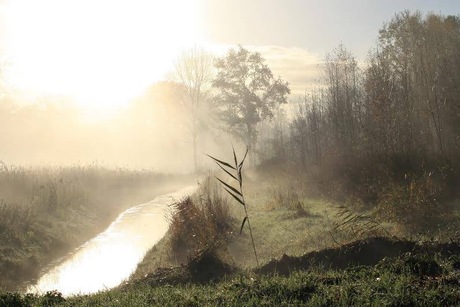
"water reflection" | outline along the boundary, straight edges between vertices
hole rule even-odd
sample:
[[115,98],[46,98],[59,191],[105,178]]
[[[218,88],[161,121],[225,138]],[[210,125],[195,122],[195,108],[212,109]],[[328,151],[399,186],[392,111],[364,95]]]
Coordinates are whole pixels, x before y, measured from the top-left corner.
[[167,205],[193,192],[197,187],[191,186],[177,192],[161,196],[150,202],[133,207],[120,214],[116,220],[102,233],[80,247],[62,263],[41,277],[37,284],[28,288],[28,292],[42,293],[56,289],[64,295],[93,293],[114,287],[129,277],[148,250],[165,235],[168,228],[168,223],[165,217],[168,209]]

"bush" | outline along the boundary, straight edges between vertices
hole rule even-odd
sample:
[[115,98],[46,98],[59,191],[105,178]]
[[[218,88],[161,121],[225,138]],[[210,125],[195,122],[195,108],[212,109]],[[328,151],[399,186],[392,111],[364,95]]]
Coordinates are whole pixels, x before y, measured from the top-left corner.
[[402,183],[393,183],[384,188],[379,196],[378,211],[379,216],[387,220],[394,222],[403,226],[407,231],[414,232],[433,229],[443,217],[449,216],[449,210],[441,206],[439,198],[442,193],[442,188],[432,180],[430,174],[420,178],[409,179]]
[[205,251],[214,251],[218,252],[226,249],[227,244],[233,235],[235,220],[231,214],[229,205],[227,199],[223,197],[217,188],[216,184],[212,184],[208,178],[205,183],[200,189],[197,196],[193,198],[188,197],[172,206],[172,211],[170,225],[170,241],[171,255],[179,262],[183,262],[191,259]]

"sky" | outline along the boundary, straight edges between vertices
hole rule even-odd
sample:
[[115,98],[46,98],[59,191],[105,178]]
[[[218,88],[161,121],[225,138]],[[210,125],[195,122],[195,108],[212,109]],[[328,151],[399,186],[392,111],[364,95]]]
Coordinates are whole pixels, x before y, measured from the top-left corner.
[[378,31],[398,13],[404,10],[440,13],[446,15],[460,15],[460,0],[337,0],[318,1],[310,0],[232,0],[223,1],[203,0],[203,13],[201,24],[207,41],[219,44],[232,45],[240,44],[244,46],[248,45],[261,52],[267,60],[275,74],[279,75],[289,82],[293,96],[300,95],[313,86],[319,75],[318,65],[324,58],[326,54],[342,43],[361,63],[366,60],[370,48],[377,44]]
[[[0,151],[0,160],[18,164],[31,163],[36,165],[99,161],[115,165],[144,166],[167,169],[190,167],[188,154],[189,142],[181,128],[181,111],[167,112],[147,98],[140,98],[153,83],[171,77],[175,61],[183,49],[200,46],[219,56],[239,44],[252,51],[260,52],[275,75],[289,82],[292,101],[316,84],[319,74],[318,68],[328,52],[342,43],[363,63],[370,48],[375,46],[379,29],[397,13],[406,10],[458,15],[460,11],[460,0],[417,1],[391,0],[332,0],[327,1],[271,0],[0,0],[0,99],[0,107],[7,101],[13,101],[20,105],[39,103],[40,108],[50,111],[30,118],[36,108],[19,108],[7,114],[0,108],[0,118],[5,128],[0,135],[0,143],[9,144]],[[129,105],[136,97],[153,108],[131,116]],[[218,153],[223,148],[210,139],[200,140],[208,152]],[[71,108],[52,109],[57,105],[70,105]],[[172,151],[176,159],[169,159]],[[170,120],[172,113],[176,121]]]
[[202,45],[220,54],[226,48],[240,44],[251,50],[260,51],[274,72],[290,83],[293,93],[301,93],[313,83],[318,74],[317,66],[328,53],[342,42],[359,60],[364,60],[370,48],[375,45],[379,29],[397,13],[405,10],[458,15],[460,11],[460,0],[327,0],[170,0],[166,1],[128,0],[0,0],[0,63],[2,67],[2,76],[9,88],[40,94],[71,95],[82,108],[105,110],[119,108],[149,85],[170,75],[174,61],[182,50],[193,45]]
[[303,48],[321,56],[342,42],[358,57],[365,57],[370,46],[375,44],[379,29],[397,13],[406,10],[457,15],[460,13],[460,1],[456,0],[332,0],[323,1],[303,0],[231,0],[223,1],[203,0],[204,6],[204,13],[202,23],[207,39],[214,42],[226,44],[273,45],[286,47]]

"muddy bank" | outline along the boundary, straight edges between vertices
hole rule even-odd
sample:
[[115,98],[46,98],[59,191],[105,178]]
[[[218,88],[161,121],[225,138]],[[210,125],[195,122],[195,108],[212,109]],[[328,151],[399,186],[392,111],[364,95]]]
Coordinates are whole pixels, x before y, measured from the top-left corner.
[[[421,275],[437,276],[442,274],[442,268],[435,262],[431,260],[423,260],[423,257],[436,255],[447,258],[452,259],[454,269],[460,269],[460,262],[455,257],[460,258],[460,243],[456,242],[448,243],[421,243],[405,240],[400,240],[384,237],[376,237],[357,241],[338,247],[311,252],[299,257],[284,255],[278,259],[275,259],[260,267],[249,272],[262,275],[274,275],[289,276],[291,272],[300,270],[305,271],[319,266],[334,270],[341,270],[361,266],[375,266],[399,259],[403,264],[413,268],[414,272]],[[151,286],[172,285],[183,285],[191,283],[203,283],[216,282],[235,273],[245,273],[241,269],[234,267],[227,261],[222,260],[209,253],[204,254],[192,259],[189,264],[178,267],[162,268],[148,274],[144,278],[124,284],[122,288],[130,288],[140,284],[147,284]]]
[[332,248],[311,252],[299,257],[291,257],[285,254],[279,259],[275,259],[255,270],[256,273],[263,274],[270,274],[289,275],[291,271],[300,270],[306,270],[315,265],[322,265],[327,268],[336,269],[344,269],[355,266],[373,266],[385,259],[398,257],[408,253],[419,254],[438,254],[444,257],[448,257],[454,255],[460,255],[460,244],[456,242],[448,243],[421,243],[405,240],[400,240],[384,237],[375,237],[367,239],[353,242],[336,248]]

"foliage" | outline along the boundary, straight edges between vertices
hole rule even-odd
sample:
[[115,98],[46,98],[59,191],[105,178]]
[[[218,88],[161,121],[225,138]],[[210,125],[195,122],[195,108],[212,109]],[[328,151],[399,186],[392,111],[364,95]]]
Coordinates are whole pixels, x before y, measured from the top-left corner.
[[[384,137],[383,149],[412,155],[420,152],[424,155],[435,153],[449,156],[458,151],[458,125],[460,118],[458,114],[459,100],[458,78],[460,49],[459,20],[455,18],[429,14],[424,19],[419,12],[412,13],[405,11],[395,16],[392,21],[386,24],[380,31],[378,49],[372,56],[367,75],[366,89],[369,94],[366,104],[370,115],[379,121],[370,129],[371,135]],[[372,137],[370,141],[380,140]]]
[[248,145],[251,151],[255,152],[255,148],[258,136],[257,125],[266,118],[271,118],[275,109],[281,104],[287,103],[287,96],[290,92],[288,84],[280,78],[275,79],[270,69],[266,64],[260,53],[256,52],[252,53],[240,46],[237,50],[231,48],[225,57],[216,60],[215,64],[217,71],[217,75],[213,82],[213,85],[217,92],[215,98],[215,107],[218,117],[224,124],[229,132],[242,140]]
[[381,192],[379,199],[378,210],[379,215],[387,220],[399,222],[409,233],[426,232],[435,229],[442,220],[447,221],[451,211],[446,207],[442,207],[440,203],[441,192],[441,187],[434,182],[430,175],[420,178],[408,178],[403,184],[391,184]]
[[[406,11],[398,14],[380,30],[377,45],[369,54],[367,63],[361,65],[344,46],[340,45],[327,55],[321,69],[323,76],[317,88],[310,91],[294,106],[292,118],[287,122],[289,126],[289,136],[281,139],[280,148],[288,148],[283,158],[292,171],[307,174],[321,193],[340,201],[352,200],[364,203],[369,208],[379,206],[385,214],[379,216],[393,222],[398,219],[401,225],[419,229],[426,226],[430,215],[449,211],[447,203],[458,198],[460,137],[460,91],[460,22],[458,17],[430,13],[424,16],[419,12],[410,13]],[[432,174],[430,180],[437,191],[431,191],[424,183],[428,174]],[[409,212],[416,212],[412,227],[407,222]],[[280,156],[274,151],[271,156],[266,157],[267,161]],[[407,178],[414,182],[412,190]],[[263,143],[270,142],[271,138],[266,138]],[[414,191],[420,196],[415,198]]]
[[298,104],[291,122],[291,144],[292,154],[298,164],[306,168],[335,160],[348,161],[378,159],[390,166],[392,159],[401,157],[408,162],[415,160],[419,166],[436,156],[454,161],[459,150],[459,116],[460,96],[458,92],[460,81],[458,76],[460,48],[460,21],[455,17],[430,14],[423,18],[419,12],[411,13],[406,11],[397,15],[381,29],[377,48],[371,52],[366,66],[358,66],[356,59],[342,44],[326,56],[322,70],[324,75],[319,89],[310,91]]
[[334,226],[331,232],[331,235],[336,243],[341,243],[337,241],[337,233],[349,240],[364,239],[364,238],[375,237],[385,235],[391,237],[391,235],[378,220],[374,214],[366,213],[358,213],[351,209],[351,206],[343,205],[339,205],[336,219],[333,224]]

